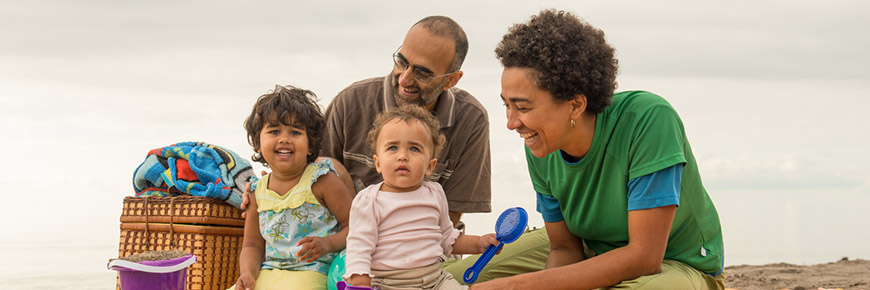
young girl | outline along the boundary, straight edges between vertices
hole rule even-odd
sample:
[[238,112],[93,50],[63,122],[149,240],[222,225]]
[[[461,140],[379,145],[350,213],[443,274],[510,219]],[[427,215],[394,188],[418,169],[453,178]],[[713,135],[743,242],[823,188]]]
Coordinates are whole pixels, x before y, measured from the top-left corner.
[[480,236],[464,235],[454,228],[449,218],[446,197],[440,184],[423,180],[434,170],[437,160],[437,155],[443,146],[445,138],[441,132],[439,123],[428,111],[418,106],[408,105],[381,114],[375,121],[373,128],[368,134],[368,142],[375,153],[373,157],[375,169],[383,176],[384,182],[370,186],[358,193],[351,208],[350,231],[347,240],[346,272],[343,278],[349,281],[351,285],[370,287],[377,284],[382,290],[397,289],[467,289],[440,268],[439,256],[453,254],[480,254],[489,246],[498,244],[494,234]]
[[248,192],[250,203],[247,207],[244,240],[240,258],[240,276],[234,289],[325,289],[328,269],[337,252],[345,247],[346,241],[349,210],[352,198],[348,188],[340,181],[330,160],[314,163],[321,146],[320,142],[324,127],[324,120],[313,93],[299,88],[276,86],[274,91],[259,98],[245,124],[249,142],[256,153],[251,158],[270,168],[271,172],[259,180],[253,193]]

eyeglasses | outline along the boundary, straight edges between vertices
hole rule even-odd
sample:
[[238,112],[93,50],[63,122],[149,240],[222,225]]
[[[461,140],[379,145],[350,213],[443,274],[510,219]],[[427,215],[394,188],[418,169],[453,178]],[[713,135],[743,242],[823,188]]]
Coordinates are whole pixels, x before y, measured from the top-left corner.
[[412,74],[417,81],[424,83],[428,82],[435,78],[443,77],[448,76],[457,72],[457,71],[445,74],[439,75],[434,75],[434,73],[425,68],[410,65],[406,59],[397,51],[401,49],[401,46],[392,56],[395,65],[402,73],[410,67],[414,67],[413,68]]

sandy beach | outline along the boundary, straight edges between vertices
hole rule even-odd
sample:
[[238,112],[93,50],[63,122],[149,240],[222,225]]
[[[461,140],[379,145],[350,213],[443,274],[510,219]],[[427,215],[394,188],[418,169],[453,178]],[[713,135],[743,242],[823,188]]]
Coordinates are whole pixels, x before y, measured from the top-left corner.
[[726,276],[726,288],[740,290],[767,289],[814,290],[819,289],[866,290],[870,289],[870,260],[842,258],[838,261],[829,263],[803,266],[784,263],[770,264],[758,266],[752,265],[727,266],[725,270]]

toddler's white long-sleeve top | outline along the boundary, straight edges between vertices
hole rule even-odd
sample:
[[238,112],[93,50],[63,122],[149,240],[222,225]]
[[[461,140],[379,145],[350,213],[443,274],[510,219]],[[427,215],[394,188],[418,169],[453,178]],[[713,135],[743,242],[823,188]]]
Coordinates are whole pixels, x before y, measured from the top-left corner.
[[442,254],[447,255],[452,254],[452,246],[459,235],[459,231],[455,229],[450,221],[447,200],[439,183],[424,181],[422,186],[415,191],[399,193],[380,191],[381,183],[372,185],[359,192],[354,199],[350,213],[347,248],[345,280],[354,274],[362,274],[371,275],[371,269],[382,270],[408,269],[430,265],[436,262]]

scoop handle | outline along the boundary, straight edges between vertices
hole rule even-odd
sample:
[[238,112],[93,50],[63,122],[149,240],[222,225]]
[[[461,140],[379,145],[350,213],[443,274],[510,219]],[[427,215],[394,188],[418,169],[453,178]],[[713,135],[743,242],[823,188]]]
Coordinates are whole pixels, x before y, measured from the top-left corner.
[[470,284],[477,280],[478,274],[482,271],[485,266],[491,259],[502,247],[504,243],[500,243],[496,246],[490,245],[472,266],[466,270],[463,276],[463,280],[466,284]]

